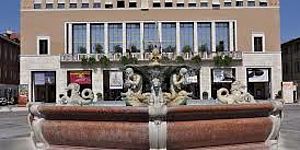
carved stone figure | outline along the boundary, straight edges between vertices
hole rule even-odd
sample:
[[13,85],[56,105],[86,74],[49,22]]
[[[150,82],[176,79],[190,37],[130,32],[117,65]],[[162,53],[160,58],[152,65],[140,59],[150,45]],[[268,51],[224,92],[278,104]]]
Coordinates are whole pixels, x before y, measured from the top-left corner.
[[67,95],[63,95],[60,100],[60,103],[63,104],[80,105],[87,105],[92,104],[94,97],[94,95],[91,89],[87,89],[87,88],[82,91],[80,96],[80,85],[76,83],[70,83],[66,89],[67,93],[69,91],[71,91],[71,95],[69,98]]
[[127,88],[127,92],[126,93],[122,93],[123,99],[124,100],[126,101],[127,105],[134,106],[145,106],[145,103],[147,103],[147,97],[144,95],[142,95],[142,79],[141,75],[134,73],[134,70],[131,68],[127,68],[125,71],[126,77],[125,84],[125,88]]
[[257,102],[254,99],[254,98],[250,93],[246,92],[245,87],[240,81],[236,81],[232,83],[231,90],[230,89],[231,95],[229,92],[226,88],[222,88],[217,91],[217,97],[220,102],[224,104],[234,104],[249,103],[253,103]]
[[183,90],[182,87],[185,83],[185,85],[187,84],[186,82],[187,78],[186,80],[187,69],[185,68],[181,68],[178,74],[174,74],[171,76],[170,87],[170,92],[172,93],[164,93],[164,97],[167,103],[172,106],[177,105],[181,105],[185,104],[187,100],[191,94]]
[[156,48],[154,48],[152,52],[151,57],[152,64],[159,64],[159,60],[161,59],[161,55],[158,49]]

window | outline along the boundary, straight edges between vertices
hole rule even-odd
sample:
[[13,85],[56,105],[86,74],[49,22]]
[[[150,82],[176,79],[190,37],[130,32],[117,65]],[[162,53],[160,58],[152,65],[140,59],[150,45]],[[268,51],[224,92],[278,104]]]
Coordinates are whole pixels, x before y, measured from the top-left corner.
[[243,7],[243,1],[242,0],[238,0],[237,2],[236,0],[236,6],[239,7]]
[[158,40],[158,29],[156,24],[154,23],[145,23],[144,26],[144,48],[145,52],[151,52],[153,48],[154,48],[157,43],[156,43]]
[[89,3],[82,3],[81,8],[89,8]]
[[224,1],[224,7],[231,7],[232,6],[232,2],[230,1]]
[[34,9],[41,9],[42,7],[42,0],[34,0]]
[[208,2],[200,2],[200,7],[208,7]]
[[77,3],[70,3],[69,6],[69,8],[77,8]]
[[254,37],[254,51],[263,51],[262,40],[263,40],[262,37]]
[[153,2],[153,7],[161,7],[160,2]]
[[51,9],[55,6],[53,6],[54,0],[46,0],[46,9]]
[[113,7],[113,4],[105,4],[105,8],[110,9],[114,8]]
[[136,8],[137,7],[137,3],[135,2],[129,2],[129,8]]
[[266,0],[261,0],[259,3],[259,4],[261,7],[265,7],[269,5],[268,4]]
[[58,3],[57,8],[60,9],[64,9],[65,8],[65,4],[63,3]]
[[40,37],[36,38],[38,39],[38,46],[37,44],[38,54],[41,55],[48,55],[49,53],[50,46],[49,43],[50,38],[48,37]]
[[122,53],[123,51],[123,39],[122,28],[122,24],[118,23],[113,23],[115,24],[109,24],[108,27],[108,33],[109,39],[108,37],[109,48],[109,52],[112,53]]
[[131,23],[129,24],[126,25],[127,30],[126,28],[127,35],[126,33],[127,37],[127,50],[129,50],[129,51],[134,53],[136,52],[140,52],[140,24],[138,23]]
[[83,53],[83,54],[87,52],[86,45],[86,24],[73,24],[73,29],[72,29],[73,34],[72,39],[73,54],[78,54]]
[[199,23],[197,24],[198,30],[197,28],[198,40],[198,51],[201,52],[207,51],[211,51],[211,23]]
[[216,50],[219,51],[229,51],[229,44],[230,46],[229,41],[230,43],[229,36],[230,38],[229,33],[229,23],[227,22],[217,22],[216,25]]
[[184,7],[184,3],[177,3],[177,7]]
[[249,7],[254,7],[255,5],[255,1],[253,0],[249,1],[247,3],[248,8]]
[[188,3],[188,7],[197,7],[197,4],[194,2],[190,3],[192,2]]
[[117,8],[125,8],[125,2],[122,0],[118,0],[117,3]]
[[176,48],[176,23],[162,23],[162,50],[165,52],[175,52]]
[[173,7],[173,5],[172,1],[170,2],[165,2],[165,7]]
[[191,53],[194,49],[194,24],[192,23],[181,23],[180,26],[180,40],[181,52],[185,52],[190,51]]
[[93,3],[93,8],[101,8],[101,3],[99,2],[95,2],[97,3]]
[[252,43],[253,51],[256,52],[264,52],[264,43],[265,39],[264,38],[264,34],[253,34],[252,37]]
[[104,53],[104,49],[103,51],[104,45],[104,24],[91,24],[90,27],[91,28],[90,31],[91,37],[90,35],[91,39],[90,37],[91,43],[91,53]]

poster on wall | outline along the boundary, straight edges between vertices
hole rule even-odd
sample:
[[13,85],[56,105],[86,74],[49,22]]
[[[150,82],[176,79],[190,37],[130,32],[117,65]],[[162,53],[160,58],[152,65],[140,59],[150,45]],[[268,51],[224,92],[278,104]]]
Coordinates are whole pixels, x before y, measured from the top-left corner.
[[110,79],[109,81],[110,85],[109,84],[110,89],[123,89],[123,72],[119,71],[111,71],[110,74]]
[[248,81],[251,82],[269,82],[269,70],[267,69],[251,69],[247,70],[248,77]]
[[73,71],[75,72],[70,72],[70,83],[86,84],[91,84],[91,72],[89,71],[75,71],[77,72]]
[[35,73],[34,76],[34,81],[35,85],[45,85],[45,74],[43,73]]
[[214,69],[213,72],[213,82],[218,83],[229,83],[233,82],[235,77],[234,78],[233,71],[232,69]]

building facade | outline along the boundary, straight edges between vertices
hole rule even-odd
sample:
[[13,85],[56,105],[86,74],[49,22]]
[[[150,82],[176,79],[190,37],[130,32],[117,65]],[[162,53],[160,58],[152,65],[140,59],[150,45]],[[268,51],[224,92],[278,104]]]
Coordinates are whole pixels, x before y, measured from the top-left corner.
[[20,42],[19,42],[17,34],[8,32],[6,33],[0,34],[0,98],[10,98],[12,95],[15,99],[17,98],[19,81],[20,75],[19,77],[20,67],[20,63],[19,59],[20,51]]
[[297,92],[293,94],[295,99],[299,99],[300,95],[300,52],[300,38],[298,38],[293,40],[292,40],[285,43],[281,45],[282,51],[282,63],[283,71],[282,69],[283,77],[283,81],[288,82],[295,82],[293,83],[297,85]]
[[[119,99],[122,91],[122,84],[114,85],[114,81],[122,77],[121,71],[122,65],[118,63],[114,63],[108,67],[97,66],[93,69],[82,66],[82,59],[88,57],[94,57],[96,62],[101,61],[104,55],[113,62],[118,62],[121,56],[132,56],[142,62],[149,60],[150,53],[154,46],[159,48],[163,56],[173,60],[178,56],[182,56],[187,61],[197,55],[201,57],[200,69],[196,71],[197,80],[192,88],[196,98],[203,99],[216,96],[216,90],[222,87],[230,88],[231,79],[242,81],[247,86],[247,90],[254,95],[256,99],[273,99],[276,93],[281,90],[281,83],[282,79],[281,68],[279,0],[22,0],[21,11],[21,84],[28,84],[29,99],[33,101],[56,102],[60,94],[65,93],[65,87],[72,82],[77,82],[83,87],[91,88],[96,93],[103,93],[105,100]],[[227,55],[233,60],[230,65],[219,67],[215,65],[214,58],[221,54]]]

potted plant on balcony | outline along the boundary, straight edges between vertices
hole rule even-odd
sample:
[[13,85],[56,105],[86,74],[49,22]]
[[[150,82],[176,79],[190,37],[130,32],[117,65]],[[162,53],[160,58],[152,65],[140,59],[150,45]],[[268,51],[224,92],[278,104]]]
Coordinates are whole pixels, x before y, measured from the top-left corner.
[[102,56],[99,61],[101,66],[101,67],[105,68],[109,66],[110,65],[110,61],[106,56]]
[[191,58],[191,61],[192,63],[197,65],[201,63],[201,57],[198,55],[194,56]]
[[129,60],[127,56],[122,56],[119,61],[121,64],[125,65],[129,64]]
[[184,63],[184,58],[181,56],[177,56],[175,60],[176,63]]
[[224,41],[220,41],[218,45],[216,47],[216,51],[219,52],[223,52],[225,48],[224,45]]
[[183,54],[184,52],[184,57],[187,59],[191,58],[190,57],[191,51],[191,47],[189,45],[185,45],[182,50]]
[[200,52],[202,58],[206,57],[205,56],[205,53],[208,52],[208,48],[207,44],[204,44],[202,45],[198,48],[198,52]]
[[213,58],[214,62],[215,65],[219,67],[225,66],[229,66],[232,62],[232,57],[231,57],[227,55],[218,55]]
[[95,50],[97,54],[101,54],[104,53],[103,50],[103,48],[101,44],[96,44],[95,46]]
[[115,45],[114,48],[114,57],[115,59],[119,59],[122,55],[123,51],[123,48],[119,45]]

